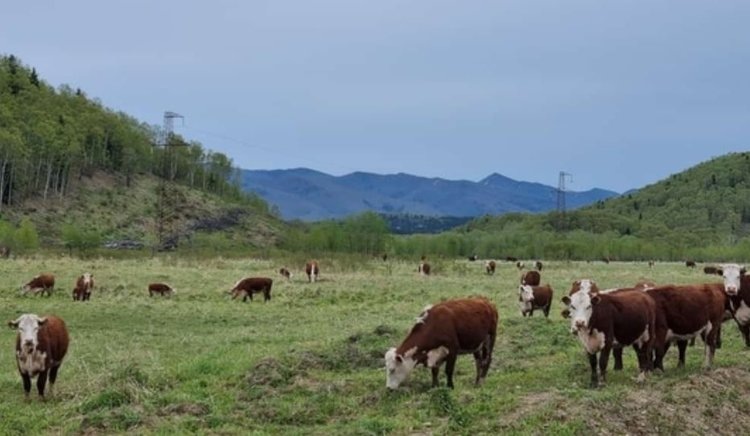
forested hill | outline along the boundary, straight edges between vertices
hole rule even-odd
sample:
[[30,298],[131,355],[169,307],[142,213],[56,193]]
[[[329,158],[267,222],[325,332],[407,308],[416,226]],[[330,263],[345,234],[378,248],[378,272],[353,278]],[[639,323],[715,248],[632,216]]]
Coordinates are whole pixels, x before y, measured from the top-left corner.
[[603,201],[569,213],[562,219],[555,213],[534,216],[512,215],[497,217],[484,217],[467,224],[464,230],[481,230],[495,232],[516,228],[546,230],[582,231],[595,234],[609,233],[624,236],[634,236],[645,242],[663,243],[675,247],[700,247],[708,244],[731,245],[750,236],[750,151],[725,155],[700,164],[632,193]]
[[[236,180],[232,161],[226,155],[204,149],[200,143],[186,141],[178,135],[164,136],[159,128],[141,122],[126,114],[106,108],[99,101],[87,97],[84,91],[64,85],[56,89],[42,80],[36,70],[22,64],[17,57],[0,55],[0,215],[7,219],[22,216],[37,220],[47,206],[64,210],[76,186],[87,186],[98,192],[92,184],[96,180],[110,180],[102,189],[111,189],[110,199],[120,190],[136,189],[135,180],[140,177],[155,190],[159,179],[172,181],[167,186],[177,186],[181,189],[171,188],[170,198],[190,196],[196,199],[201,197],[179,192],[199,191],[213,198],[213,203],[222,203],[229,209],[239,207],[269,217],[267,204],[256,197],[242,192]],[[143,204],[133,205],[123,203],[117,205],[122,209],[111,212],[127,215],[129,206],[154,214],[153,210],[144,209]],[[98,228],[104,239],[115,233],[128,233],[128,229]],[[84,227],[99,228],[98,222],[87,222],[87,215],[80,215],[78,224]],[[171,215],[163,218],[170,222],[178,219],[180,205],[174,205]],[[56,238],[57,234],[43,234],[41,238]],[[171,147],[154,146],[166,143]],[[40,223],[43,230],[50,227]],[[139,197],[138,201],[145,201],[146,197]],[[155,196],[147,201],[157,201]],[[86,201],[77,197],[75,201]]]

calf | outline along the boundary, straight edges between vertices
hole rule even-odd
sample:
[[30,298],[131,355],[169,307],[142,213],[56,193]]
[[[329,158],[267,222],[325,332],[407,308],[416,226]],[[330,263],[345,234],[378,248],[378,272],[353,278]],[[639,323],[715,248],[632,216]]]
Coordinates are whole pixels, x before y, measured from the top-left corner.
[[254,293],[262,292],[264,297],[264,301],[269,301],[271,298],[271,291],[273,280],[269,278],[259,277],[248,277],[250,278],[245,278],[237,282],[229,292],[232,296],[232,299],[235,299],[241,295],[243,296],[243,302],[247,301],[248,297],[252,301]]
[[[563,302],[568,306],[571,313],[571,333],[576,334],[588,354],[591,371],[591,386],[595,387],[606,380],[606,374],[610,352],[615,344],[623,346],[632,345],[637,353],[639,362],[639,381],[644,381],[646,372],[652,369],[651,355],[656,336],[657,305],[646,293],[633,291],[607,294],[591,294],[587,292],[577,292],[570,296],[563,297]],[[597,377],[597,363],[599,372]]]
[[170,296],[170,297],[176,293],[176,290],[166,284],[162,283],[152,283],[148,285],[149,296],[156,294],[163,296]]
[[319,276],[319,267],[317,261],[312,261],[306,262],[305,271],[309,282],[312,283],[316,282]]
[[89,273],[85,273],[77,279],[75,287],[73,291],[73,301],[85,301],[89,300],[94,286],[94,282],[93,275]]
[[64,321],[58,317],[50,315],[41,318],[33,314],[25,314],[13,321],[9,321],[8,325],[18,331],[16,339],[16,360],[18,371],[21,376],[26,397],[28,398],[31,388],[31,379],[37,376],[37,388],[39,396],[44,398],[45,385],[49,376],[49,391],[52,395],[58,371],[66,354],[69,342],[69,337]]
[[386,373],[386,386],[391,389],[395,389],[402,383],[417,364],[422,364],[432,369],[432,386],[437,388],[440,365],[444,362],[448,388],[453,388],[453,374],[458,354],[474,354],[476,373],[475,384],[479,384],[482,379],[486,377],[491,361],[496,335],[498,316],[495,306],[484,297],[450,300],[426,307],[420,315],[409,334],[399,347],[390,349],[385,353]]
[[520,282],[522,285],[539,286],[541,278],[539,272],[531,270],[533,271],[528,271],[522,275]]
[[496,268],[496,263],[494,260],[490,260],[485,262],[485,266],[486,272],[489,275],[494,275]]
[[538,271],[542,271],[543,267],[543,265],[541,261],[535,261],[534,266]]
[[549,285],[541,286],[519,285],[519,299],[521,312],[524,317],[528,314],[529,317],[533,316],[534,309],[541,309],[544,313],[545,317],[548,317],[553,297],[553,290]]
[[291,280],[292,276],[292,274],[287,268],[283,267],[279,270],[279,273],[280,275],[288,280]]
[[423,261],[419,264],[418,271],[421,275],[426,276],[430,275],[431,268],[430,264],[424,261]]
[[43,296],[47,292],[47,296],[51,296],[51,294],[54,290],[55,280],[54,275],[45,273],[35,277],[33,279],[23,286],[22,291],[25,293],[39,293]]

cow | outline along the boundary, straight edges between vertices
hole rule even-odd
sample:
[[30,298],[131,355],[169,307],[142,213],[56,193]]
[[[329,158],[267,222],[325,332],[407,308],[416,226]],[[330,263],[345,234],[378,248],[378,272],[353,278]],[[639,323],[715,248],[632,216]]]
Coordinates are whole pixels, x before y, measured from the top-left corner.
[[517,262],[518,260],[518,258],[511,256],[507,256],[505,259],[510,262]]
[[54,291],[55,279],[53,275],[48,273],[44,273],[39,275],[35,277],[30,281],[22,287],[22,292],[27,293],[39,293],[42,295],[47,294],[47,296],[51,296],[52,292]]
[[248,277],[237,282],[229,292],[232,295],[232,299],[235,299],[241,295],[243,296],[243,302],[247,302],[248,298],[252,301],[254,293],[262,292],[264,297],[264,302],[271,300],[271,290],[273,281],[271,278],[259,277]]
[[543,268],[543,266],[542,262],[537,260],[537,261],[534,262],[534,265],[535,269],[541,272]]
[[691,268],[695,268],[696,266],[696,262],[691,260],[687,260],[685,263],[686,267]]
[[657,342],[654,347],[656,354],[654,362],[654,367],[663,370],[663,358],[671,342],[676,342],[678,347],[679,355],[678,367],[683,367],[685,362],[685,351],[689,340],[699,335],[704,339],[705,347],[704,368],[710,368],[719,342],[721,325],[723,321],[725,309],[727,303],[723,284],[676,285],[659,286],[645,291],[656,303],[658,312],[662,314],[656,325]]
[[22,380],[26,398],[28,398],[31,388],[31,379],[37,376],[37,389],[39,397],[44,398],[46,384],[49,377],[49,393],[53,395],[54,387],[59,369],[66,354],[69,343],[69,336],[64,321],[56,316],[50,315],[41,318],[34,314],[24,314],[15,320],[8,322],[9,327],[17,330],[16,345],[16,361],[18,370]]
[[521,276],[520,284],[522,285],[539,286],[541,279],[539,272],[531,270],[533,271],[528,271]]
[[478,257],[475,253],[474,255],[468,256],[468,260],[473,262],[474,261],[478,260]]
[[4,245],[0,245],[0,257],[5,258],[9,258],[11,253],[11,251],[10,247]]
[[649,268],[653,268],[655,263],[654,260],[649,260],[648,263]]
[[317,261],[313,260],[306,263],[305,270],[309,283],[313,283],[317,281],[319,276],[319,267]]
[[472,353],[475,360],[476,373],[475,384],[478,385],[487,375],[491,361],[496,335],[498,316],[495,306],[485,297],[450,300],[426,307],[419,316],[407,337],[398,348],[391,348],[385,353],[386,375],[386,386],[390,389],[396,389],[407,377],[417,364],[421,364],[432,369],[432,386],[437,388],[440,365],[444,362],[448,388],[453,388],[453,373],[458,355]]
[[279,273],[280,275],[288,280],[291,280],[292,276],[292,274],[287,268],[283,267],[281,269],[280,267]]
[[724,289],[727,296],[727,307],[738,326],[747,347],[750,347],[750,276],[746,276],[746,267],[735,264],[726,264],[716,268],[715,274],[721,275],[724,280]]
[[162,296],[170,296],[170,297],[176,293],[176,290],[168,285],[163,283],[150,283],[148,286],[148,291],[150,296],[153,296],[154,294],[158,294]]
[[429,263],[423,261],[419,264],[418,268],[418,272],[423,276],[429,276],[431,271],[431,267]]
[[[601,293],[577,292],[570,296],[563,297],[563,302],[570,309],[571,333],[576,334],[588,354],[591,371],[591,387],[597,387],[601,383],[606,382],[606,374],[610,352],[615,344],[626,346],[632,345],[638,356],[640,373],[638,378],[639,382],[645,380],[646,373],[652,370],[652,350],[656,343],[657,304],[645,292]],[[597,352],[599,357],[597,362]]]
[[383,253],[381,257],[384,263],[385,262],[386,262],[388,258],[388,254],[387,253]]
[[601,260],[606,264],[609,264],[611,260],[608,256],[605,256],[604,258],[603,256]]
[[517,269],[522,270],[526,267],[525,266],[523,262],[519,261],[517,261],[516,264]]
[[494,275],[496,268],[496,263],[494,260],[490,260],[485,262],[485,269],[487,274],[490,275]]
[[90,299],[91,293],[95,285],[93,275],[90,273],[85,273],[77,279],[75,287],[73,291],[73,301],[86,301]]
[[541,286],[519,285],[519,299],[521,312],[524,317],[528,316],[531,317],[535,309],[541,309],[544,313],[545,317],[548,317],[553,297],[553,289],[548,285]]
[[703,270],[705,274],[710,275],[715,275],[719,274],[719,267],[713,266],[705,266]]

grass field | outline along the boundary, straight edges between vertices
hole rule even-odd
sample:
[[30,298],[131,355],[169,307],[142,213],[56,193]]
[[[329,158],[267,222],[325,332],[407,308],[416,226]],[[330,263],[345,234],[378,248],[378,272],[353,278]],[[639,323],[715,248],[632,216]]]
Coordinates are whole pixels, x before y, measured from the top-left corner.
[[[295,276],[288,284],[275,273],[283,262],[214,259],[202,261],[165,258],[134,260],[79,260],[66,258],[14,259],[0,263],[0,320],[10,320],[22,313],[57,314],[67,321],[72,343],[58,379],[55,396],[44,403],[35,397],[26,403],[14,360],[14,332],[5,326],[0,353],[0,434],[43,433],[96,433],[323,434],[465,434],[689,433],[745,433],[750,423],[750,358],[733,323],[727,321],[713,371],[701,371],[702,343],[689,349],[686,369],[676,370],[676,350],[669,350],[664,374],[654,374],[642,386],[635,383],[636,359],[632,350],[626,351],[624,372],[610,371],[607,385],[597,390],[588,389],[589,369],[584,352],[561,316],[559,300],[575,278],[593,277],[602,288],[632,284],[644,277],[660,283],[691,283],[717,280],[678,264],[657,264],[652,270],[644,263],[578,263],[546,262],[541,280],[556,289],[551,317],[522,318],[517,308],[518,270],[504,262],[493,277],[484,274],[482,262],[433,261],[435,276],[418,277],[414,263],[372,261],[361,263],[320,259],[322,281],[310,285],[303,279],[299,260],[290,266]],[[459,357],[454,390],[430,388],[430,373],[420,366],[397,392],[386,391],[382,357],[387,348],[399,344],[424,305],[446,298],[482,294],[495,301],[501,317],[493,364],[485,384],[473,387],[474,365],[471,356]],[[274,277],[273,299],[268,303],[231,301],[225,293],[241,276],[262,275]],[[20,296],[17,287],[43,270],[56,274],[59,288],[51,298]],[[75,278],[84,271],[93,272],[98,286],[89,303],[73,302],[70,295]],[[178,290],[173,299],[148,298],[146,283],[165,280]]]

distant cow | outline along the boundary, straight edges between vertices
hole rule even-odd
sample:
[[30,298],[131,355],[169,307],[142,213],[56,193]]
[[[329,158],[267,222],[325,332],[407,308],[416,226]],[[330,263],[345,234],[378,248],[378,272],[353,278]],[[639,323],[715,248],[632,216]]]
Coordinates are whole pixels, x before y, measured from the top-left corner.
[[75,287],[73,291],[73,301],[86,301],[90,299],[91,293],[94,287],[94,279],[92,274],[88,273],[85,273],[77,279]]
[[384,263],[385,262],[386,262],[388,258],[388,254],[387,253],[383,253],[381,257]]
[[553,289],[548,285],[541,286],[519,285],[519,299],[521,312],[524,317],[533,315],[534,310],[539,309],[544,312],[545,317],[548,317],[553,297]]
[[525,266],[523,262],[517,261],[516,264],[517,269],[522,270],[526,267]]
[[49,391],[52,395],[58,371],[66,354],[69,343],[69,337],[64,321],[56,316],[50,315],[41,318],[33,314],[25,314],[13,321],[9,321],[8,325],[18,331],[16,339],[16,360],[18,371],[21,376],[26,397],[28,397],[31,389],[31,379],[37,376],[37,388],[39,396],[44,398],[45,386],[49,377]]
[[538,286],[540,285],[541,277],[539,271],[528,271],[522,275],[520,281],[521,285]]
[[648,266],[651,268],[653,268],[653,267],[655,263],[653,260],[651,260],[648,262]]
[[601,261],[607,264],[609,264],[611,260],[610,259],[607,255],[606,257],[602,257]]
[[24,293],[39,293],[43,296],[47,292],[47,296],[51,296],[51,294],[54,290],[55,283],[55,279],[53,275],[45,273],[35,277],[30,281],[24,285],[22,289]]
[[[563,297],[563,303],[567,305],[571,314],[571,333],[576,334],[588,354],[591,371],[591,385],[595,387],[606,380],[606,374],[610,352],[615,344],[623,346],[632,345],[638,355],[640,373],[639,381],[645,380],[645,373],[652,369],[652,350],[655,344],[658,309],[655,301],[643,292],[632,291],[628,292],[606,294],[602,293],[577,292],[570,296]],[[600,356],[597,362],[597,352]]]
[[279,270],[279,274],[288,280],[291,280],[292,276],[292,274],[287,268],[283,267]]
[[424,261],[423,261],[419,264],[418,269],[418,271],[421,275],[426,276],[430,275],[431,269],[431,268],[430,264]]
[[4,245],[0,245],[0,257],[5,258],[9,258],[11,253],[11,251],[10,247]]
[[444,362],[448,388],[453,388],[453,374],[457,357],[461,354],[473,353],[476,365],[476,385],[487,375],[491,361],[496,335],[498,316],[495,306],[488,300],[482,297],[450,300],[426,307],[419,316],[409,334],[399,347],[389,349],[385,355],[387,381],[386,386],[391,389],[395,389],[402,383],[417,364],[421,364],[432,369],[432,387],[438,387],[439,366]]
[[535,261],[534,266],[538,271],[542,271],[543,267],[543,265],[541,261]]
[[264,297],[264,301],[269,301],[271,298],[271,291],[273,280],[269,278],[259,277],[249,277],[241,280],[236,283],[233,288],[228,292],[232,294],[232,299],[235,299],[240,296],[243,296],[243,302],[247,301],[248,297],[252,301],[253,297],[252,294],[255,293],[262,292]]
[[685,262],[686,267],[693,268],[697,267],[696,266],[696,262],[691,260],[689,260]]
[[517,262],[518,260],[518,258],[512,256],[508,256],[504,259],[507,261],[512,262]]
[[317,261],[312,261],[306,262],[305,270],[309,283],[313,283],[317,281],[319,277],[319,267]]
[[485,262],[485,268],[488,275],[494,275],[496,268],[496,262],[492,260]]
[[478,260],[478,257],[475,253],[474,255],[468,256],[468,260],[473,262],[474,261]]
[[176,293],[176,290],[168,285],[163,283],[152,283],[148,285],[149,296],[156,294],[163,296],[170,296],[170,297]]
[[705,266],[703,270],[705,274],[711,275],[715,275],[718,274],[719,268],[715,266]]

